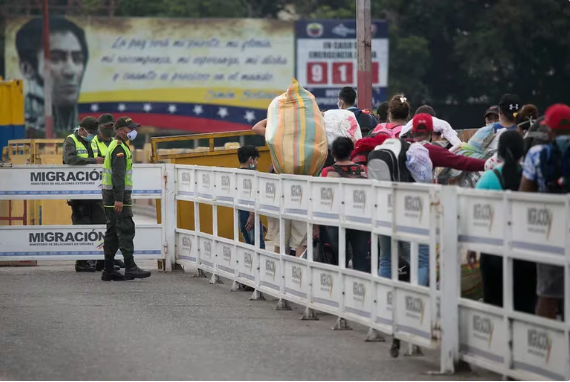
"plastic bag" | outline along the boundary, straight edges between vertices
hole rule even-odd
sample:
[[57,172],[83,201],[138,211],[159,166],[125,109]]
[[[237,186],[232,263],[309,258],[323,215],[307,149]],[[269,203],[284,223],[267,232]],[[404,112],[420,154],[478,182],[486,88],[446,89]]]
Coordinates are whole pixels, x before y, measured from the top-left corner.
[[329,147],[331,147],[335,139],[339,137],[348,137],[354,142],[362,138],[361,130],[355,115],[351,111],[338,109],[329,110],[324,113],[324,123]]
[[406,166],[410,172],[414,180],[419,183],[433,183],[433,164],[429,156],[429,152],[421,143],[412,143],[406,153],[407,157]]
[[317,174],[323,166],[327,157],[328,149],[328,143],[323,118],[313,95],[302,87],[294,78],[287,91],[273,100],[269,106],[265,137],[269,148],[275,172],[282,174],[313,175]]

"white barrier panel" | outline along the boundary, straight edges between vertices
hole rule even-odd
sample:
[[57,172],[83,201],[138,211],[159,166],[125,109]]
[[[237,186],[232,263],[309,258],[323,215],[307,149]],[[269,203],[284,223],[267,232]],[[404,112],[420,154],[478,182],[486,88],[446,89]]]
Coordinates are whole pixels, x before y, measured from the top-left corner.
[[[513,311],[511,289],[505,293],[505,306],[501,308],[461,298],[459,244],[462,248],[507,257],[504,285],[512,285],[512,258],[564,266],[567,291],[570,277],[570,198],[549,195],[488,192],[431,185],[394,184],[362,180],[318,178],[255,173],[251,171],[192,166],[176,166],[178,185],[177,200],[197,201],[196,212],[200,202],[256,212],[256,220],[261,215],[305,221],[310,232],[313,224],[339,227],[339,266],[313,262],[313,249],[309,248],[306,260],[278,254],[239,242],[238,229],[234,226],[234,241],[199,232],[199,218],[196,222],[197,232],[177,229],[178,245],[176,260],[255,288],[259,292],[360,323],[420,346],[441,347],[441,371],[450,372],[459,359],[518,379],[570,379],[570,340],[568,319],[563,323]],[[372,275],[344,267],[347,228],[371,233],[372,244],[382,235],[392,236],[392,279],[377,277],[378,249],[372,246]],[[411,242],[411,283],[398,282],[395,276],[396,240]],[[429,287],[418,286],[418,245],[429,245]],[[439,282],[443,290],[438,290],[436,276],[436,250],[438,246],[441,260]],[[570,301],[566,295],[565,310],[570,312]],[[217,232],[215,218],[213,230]]]
[[459,219],[459,243],[463,248],[504,257],[507,268],[504,274],[503,286],[506,290],[503,307],[497,307],[465,299],[459,299],[460,355],[466,361],[514,378],[526,380],[570,380],[570,319],[563,322],[541,318],[536,316],[515,311],[513,304],[513,260],[524,260],[560,266],[564,270],[566,296],[564,301],[566,317],[569,313],[570,301],[568,293],[570,283],[570,217],[569,198],[564,196],[502,192],[485,192],[473,190],[458,189]]
[[[336,266],[278,254],[239,242],[239,235],[231,240],[199,232],[177,229],[177,261],[182,264],[192,264],[203,270],[255,288],[263,293],[355,321],[421,346],[437,347],[439,343],[439,293],[436,288],[435,271],[431,276],[431,289],[400,281],[377,277],[377,261],[373,275]],[[429,244],[435,253],[438,210],[431,207],[438,199],[439,187],[420,185],[395,185],[359,180],[341,180],[283,175],[263,174],[246,170],[232,170],[207,167],[177,165],[178,200],[196,201],[195,211],[199,211],[199,203],[234,207],[240,210],[255,211],[257,219],[261,215],[293,219],[311,223],[372,232],[376,240],[377,234],[395,235],[402,240],[411,241],[416,248],[420,244]],[[394,211],[402,211],[402,216],[394,216],[392,210],[392,196],[395,200]],[[411,256],[417,262],[417,253]]]
[[[68,260],[103,259],[103,243],[105,232],[105,226],[81,225],[83,226],[8,226],[0,228],[0,261],[18,261],[25,257],[28,260],[45,260],[48,256],[50,260]],[[163,258],[161,226],[153,226],[137,225],[134,242],[136,258],[142,259],[146,258],[150,259]]]
[[[105,226],[86,225],[86,226],[0,226],[0,261],[27,260],[72,260],[103,259],[103,239],[105,231]],[[49,165],[20,165],[9,167],[0,167],[0,200],[45,200],[85,199],[90,200],[102,198],[101,183],[102,166],[90,165],[85,166]],[[170,228],[172,219],[176,219],[174,201],[174,166],[161,164],[133,165],[133,198],[159,199],[163,200],[162,221]],[[171,235],[166,232],[162,225],[137,225],[134,242],[135,250],[134,254],[137,259],[167,259],[165,269],[170,271],[174,258],[174,243],[169,249],[168,242],[174,240],[174,226]],[[64,212],[71,214],[71,207]],[[186,180],[183,172],[180,176]]]
[[[54,199],[92,199],[101,197],[102,166],[92,165],[83,166],[51,165],[17,165],[10,167],[0,167],[0,199],[7,200]],[[133,165],[133,198],[161,198],[163,185],[163,165]]]

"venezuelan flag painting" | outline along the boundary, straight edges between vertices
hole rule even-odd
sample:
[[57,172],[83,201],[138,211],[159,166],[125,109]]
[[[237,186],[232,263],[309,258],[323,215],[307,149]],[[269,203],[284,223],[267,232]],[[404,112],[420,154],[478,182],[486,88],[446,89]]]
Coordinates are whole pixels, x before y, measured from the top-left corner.
[[[295,23],[261,19],[192,19],[51,17],[50,22],[50,44],[52,52],[51,72],[53,83],[53,114],[56,133],[67,134],[80,119],[89,115],[97,116],[103,113],[110,113],[117,117],[128,115],[143,125],[167,129],[178,129],[190,132],[208,132],[231,131],[250,129],[253,124],[267,117],[267,108],[271,101],[287,89],[295,73]],[[41,132],[44,128],[43,90],[42,71],[38,70],[34,52],[41,50],[42,18],[19,17],[8,20],[6,32],[6,78],[23,79],[26,99],[26,125]]]

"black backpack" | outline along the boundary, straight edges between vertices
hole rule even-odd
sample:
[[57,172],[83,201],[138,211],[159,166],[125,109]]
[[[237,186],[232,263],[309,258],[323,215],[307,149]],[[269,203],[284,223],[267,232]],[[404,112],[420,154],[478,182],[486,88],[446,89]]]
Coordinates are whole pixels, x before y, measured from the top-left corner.
[[348,171],[345,171],[342,167],[342,166],[334,164],[335,165],[331,166],[334,171],[338,173],[340,177],[344,178],[363,179],[368,179],[364,176],[362,176],[362,170],[363,172],[362,166],[357,164],[348,166]]
[[368,172],[369,178],[384,181],[407,182],[415,182],[406,166],[407,156],[407,152],[410,146],[410,143],[400,138],[391,138],[384,141],[382,145],[370,153],[368,159]]
[[570,146],[566,148],[564,152],[559,149],[557,144],[555,142],[544,145],[540,153],[540,167],[545,180],[547,193],[560,194],[570,193]]
[[355,116],[360,127],[361,132],[363,137],[368,136],[371,131],[376,127],[377,123],[375,117],[369,114],[365,113],[359,109],[355,109],[357,110],[352,110]]

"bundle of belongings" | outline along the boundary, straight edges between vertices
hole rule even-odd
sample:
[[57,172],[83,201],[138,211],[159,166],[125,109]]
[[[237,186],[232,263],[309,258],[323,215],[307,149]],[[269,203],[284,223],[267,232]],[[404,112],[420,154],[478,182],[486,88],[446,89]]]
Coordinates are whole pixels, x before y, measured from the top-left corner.
[[268,113],[265,138],[269,148],[275,172],[281,174],[314,175],[320,171],[326,161],[328,150],[328,142],[323,117],[313,95],[302,87],[294,78],[287,91],[273,100],[268,108]]
[[[450,151],[460,155],[486,160],[492,157],[497,151],[499,136],[507,129],[501,129],[496,132],[495,128],[495,124],[490,124],[479,129],[467,143],[461,143],[453,147]],[[474,188],[482,174],[478,172],[468,172],[460,170],[455,170],[450,168],[446,168],[437,175],[437,182],[440,184],[453,184],[467,188]]]
[[331,147],[335,139],[339,137],[349,137],[354,143],[362,138],[362,133],[355,114],[348,110],[336,109],[329,110],[324,113],[324,123],[329,147]]

